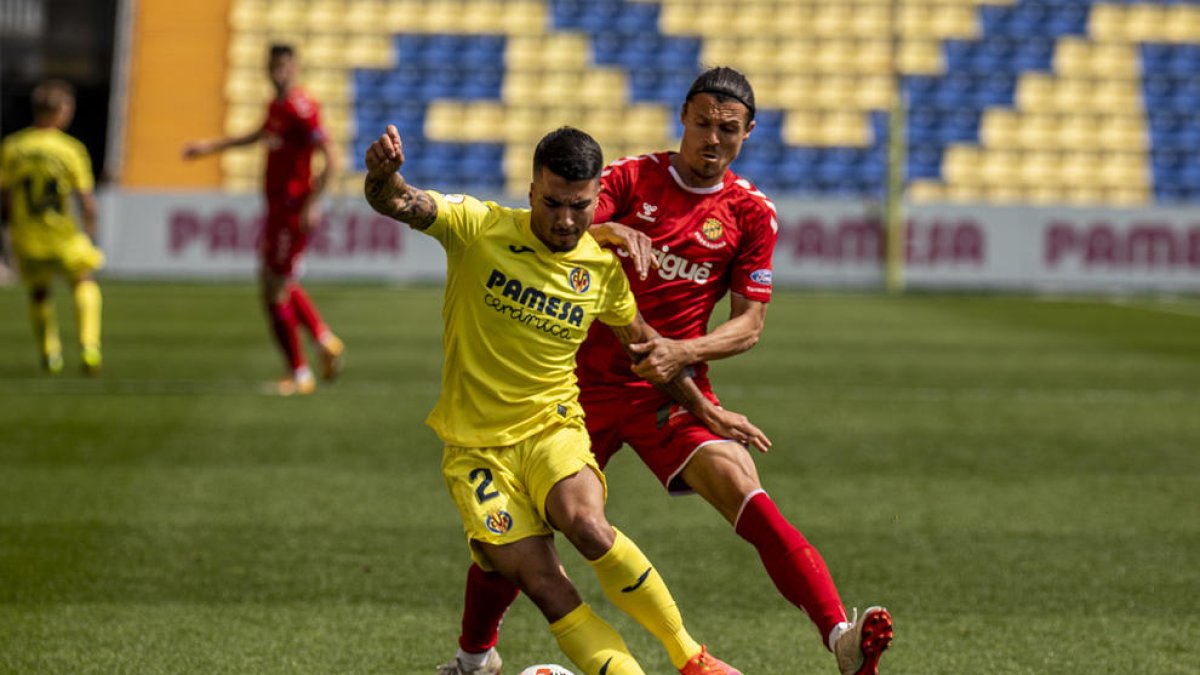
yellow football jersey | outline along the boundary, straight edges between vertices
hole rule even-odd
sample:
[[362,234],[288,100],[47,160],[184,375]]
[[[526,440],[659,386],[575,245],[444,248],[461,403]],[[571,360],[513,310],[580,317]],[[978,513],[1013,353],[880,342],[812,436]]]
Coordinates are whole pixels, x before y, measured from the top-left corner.
[[61,247],[78,234],[70,198],[73,192],[92,192],[93,180],[90,160],[85,145],[59,129],[30,127],[6,137],[0,147],[0,187],[10,195],[11,205],[9,228],[14,249],[19,257],[36,260],[54,257]]
[[462,195],[443,195],[430,191],[438,209],[437,219],[425,232],[439,241],[446,251],[448,267],[442,316],[444,357],[440,399],[426,421],[447,444],[466,447],[506,446],[520,441],[558,421],[582,415],[575,376],[575,355],[594,319],[610,325],[628,325],[636,315],[636,304],[619,261],[586,233],[571,252],[551,252],[530,229],[530,209],[514,209]]

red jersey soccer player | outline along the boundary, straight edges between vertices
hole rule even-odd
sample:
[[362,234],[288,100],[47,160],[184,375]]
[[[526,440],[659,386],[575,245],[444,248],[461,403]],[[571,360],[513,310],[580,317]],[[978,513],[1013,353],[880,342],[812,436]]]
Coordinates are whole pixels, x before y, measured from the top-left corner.
[[[323,321],[314,305],[296,278],[296,273],[317,215],[316,203],[335,169],[336,157],[320,123],[319,104],[295,86],[297,71],[294,49],[286,45],[273,45],[270,50],[268,69],[275,92],[262,127],[248,135],[188,143],[183,152],[185,158],[192,158],[264,140],[268,146],[265,186],[267,213],[260,243],[260,284],[264,305],[276,340],[287,362],[290,373],[276,385],[280,395],[308,394],[315,390],[315,381],[299,343],[298,326],[302,322],[319,345],[323,378],[334,379],[340,371],[344,346]],[[312,157],[314,150],[324,158],[322,171],[313,178]]]
[[[605,171],[595,219],[593,234],[603,243],[624,247],[623,261],[641,312],[664,336],[634,348],[646,355],[634,366],[620,345],[601,332],[592,332],[578,355],[578,376],[592,448],[602,467],[623,444],[630,444],[670,493],[697,492],[713,505],[758,552],[771,580],[786,599],[807,613],[844,674],[877,674],[879,657],[893,636],[890,614],[882,607],[870,607],[860,620],[849,621],[833,581],[818,551],[789,523],[763,489],[745,440],[722,438],[676,407],[652,386],[689,367],[698,386],[714,400],[705,362],[745,352],[759,340],[771,294],[772,257],[777,229],[774,205],[758,189],[728,169],[754,126],[755,103],[751,86],[742,74],[729,68],[712,68],[699,76],[690,89],[681,110],[683,133],[680,150],[617,160]],[[469,571],[459,661],[473,665],[476,653],[490,651],[497,641],[499,621],[515,593],[491,576],[474,567]],[[711,312],[727,291],[732,291],[730,319],[707,332]],[[463,667],[443,673],[488,673]]]

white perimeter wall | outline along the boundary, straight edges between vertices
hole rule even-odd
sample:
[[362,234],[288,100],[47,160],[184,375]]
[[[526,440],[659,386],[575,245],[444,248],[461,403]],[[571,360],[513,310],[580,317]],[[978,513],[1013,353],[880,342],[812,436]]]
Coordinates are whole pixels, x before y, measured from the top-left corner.
[[[971,206],[915,206],[908,209],[907,286],[916,289],[972,289],[1137,292],[1145,291],[1200,292],[1200,208],[1130,210]],[[104,274],[110,278],[252,278],[262,205],[260,197],[188,193],[147,194],[111,191],[101,194],[101,245],[109,259]],[[882,286],[882,234],[877,210],[858,202],[779,201],[780,228],[774,274],[776,286],[799,287],[870,288]],[[309,246],[306,273],[310,278],[441,281],[444,274],[444,255],[436,242],[374,212],[360,199],[349,198],[328,202],[325,219]]]

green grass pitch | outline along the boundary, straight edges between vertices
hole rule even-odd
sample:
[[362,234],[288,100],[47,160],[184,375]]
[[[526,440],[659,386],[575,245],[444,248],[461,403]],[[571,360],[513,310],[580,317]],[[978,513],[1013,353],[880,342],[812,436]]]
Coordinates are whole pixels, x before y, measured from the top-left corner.
[[[439,478],[440,444],[422,421],[436,398],[440,357],[439,288],[313,285],[312,295],[348,346],[345,377],[305,399],[263,396],[261,386],[281,372],[250,285],[105,284],[105,372],[95,380],[78,375],[72,312],[61,288],[57,304],[67,349],[67,372],[55,379],[38,372],[20,289],[0,288],[0,293],[0,470],[0,673],[430,673],[454,651],[466,555],[458,518]],[[759,464],[768,491],[826,558],[848,606],[888,605],[896,619],[896,640],[883,661],[885,674],[1200,673],[1200,311],[1197,299],[1108,301],[987,296],[871,296],[783,292],[772,304],[764,339],[752,352],[713,367],[723,403],[751,416],[776,442]],[[837,670],[806,618],[777,596],[752,550],[699,498],[668,498],[628,450],[610,466],[610,518],[641,544],[671,585],[693,635],[751,675],[833,674]],[[521,598],[505,621],[501,650],[512,674],[530,663],[565,661],[530,602]],[[657,644],[604,600],[587,566],[561,542],[569,571],[588,600],[621,631],[650,674],[673,672]]]

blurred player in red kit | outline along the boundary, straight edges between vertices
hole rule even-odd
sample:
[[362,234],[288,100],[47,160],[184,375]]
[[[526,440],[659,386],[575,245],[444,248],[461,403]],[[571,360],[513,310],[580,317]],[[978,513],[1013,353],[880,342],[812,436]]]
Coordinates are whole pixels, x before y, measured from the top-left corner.
[[[872,607],[850,620],[822,556],[782,514],[762,486],[745,438],[722,438],[673,404],[652,385],[688,369],[703,392],[716,402],[707,375],[707,362],[740,354],[757,344],[772,291],[772,257],[778,230],[775,207],[765,195],[729,169],[754,126],[755,102],[750,82],[738,71],[718,66],[698,76],[680,109],[683,132],[680,150],[618,159],[603,172],[601,195],[591,232],[600,243],[617,248],[641,311],[663,336],[632,348],[645,356],[635,366],[617,341],[600,331],[592,331],[578,354],[577,371],[592,449],[602,466],[625,444],[629,444],[671,494],[697,492],[730,522],[736,533],[755,547],[769,576],[783,597],[807,613],[844,675],[874,675],[892,636],[892,619],[883,607]],[[440,673],[492,673],[469,668],[494,651],[500,622],[517,591],[504,581],[475,567],[469,570],[459,656]],[[730,291],[730,318],[708,332],[709,319],[718,301]]]
[[[275,338],[287,362],[288,373],[276,386],[280,395],[309,394],[315,390],[315,380],[300,344],[298,328],[302,323],[318,344],[323,378],[333,380],[341,370],[344,345],[331,331],[296,278],[296,274],[311,231],[318,221],[317,202],[335,169],[337,159],[321,125],[318,103],[296,86],[297,64],[294,49],[287,45],[273,45],[269,51],[268,72],[276,93],[269,105],[265,122],[259,129],[243,136],[191,142],[183,148],[183,157],[189,159],[265,140],[268,147],[265,182],[267,213],[260,243],[260,286],[265,309]],[[323,155],[322,169],[314,177],[312,168],[313,152]]]

